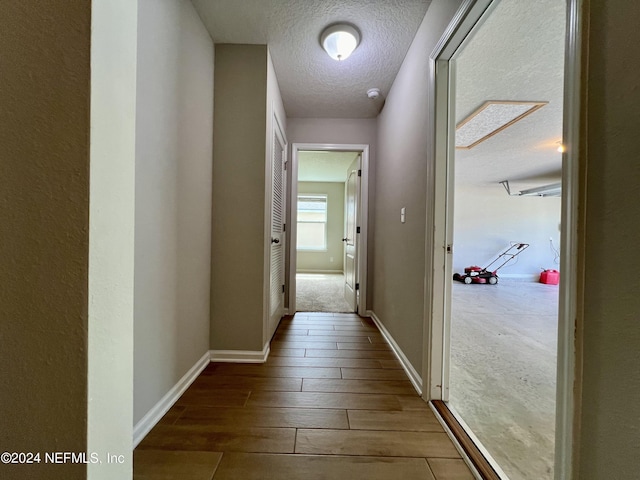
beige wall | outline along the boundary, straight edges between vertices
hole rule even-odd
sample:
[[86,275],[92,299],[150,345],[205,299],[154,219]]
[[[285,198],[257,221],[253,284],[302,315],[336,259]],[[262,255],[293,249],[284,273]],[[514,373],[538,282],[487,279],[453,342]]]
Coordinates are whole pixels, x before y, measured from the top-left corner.
[[[387,97],[384,108],[378,118],[378,148],[376,166],[375,199],[375,212],[373,234],[373,276],[372,309],[392,335],[415,369],[421,372],[423,349],[424,278],[425,253],[426,203],[428,132],[431,127],[428,123],[428,89],[429,55],[460,5],[460,1],[434,0],[430,6]],[[406,223],[400,223],[400,210],[406,207]]]
[[210,347],[215,350],[236,350],[259,351],[263,350],[263,328],[265,213],[265,174],[267,99],[267,47],[262,45],[245,45],[219,44],[215,47],[213,182],[212,219],[211,340]]
[[136,135],[135,319],[134,340],[134,422],[138,423],[209,349],[210,299],[212,144],[213,114],[213,42],[190,2],[186,0],[139,0]]
[[586,169],[586,204],[581,205],[586,213],[584,244],[584,268],[585,276],[583,334],[582,406],[578,478],[587,480],[609,478],[620,480],[636,479],[640,470],[640,345],[640,283],[637,274],[640,264],[637,242],[640,237],[640,205],[639,199],[640,171],[640,142],[637,131],[640,120],[640,78],[640,57],[637,46],[640,42],[640,4],[621,0],[590,2],[589,35],[584,45],[588,52],[588,66],[585,71],[588,89],[583,96],[583,125],[586,129],[587,139],[582,156],[582,164]]
[[[60,1],[44,2],[0,2],[3,20],[0,36],[2,54],[0,107],[0,257],[0,330],[2,366],[0,370],[0,442],[3,451],[30,452],[59,450],[85,451],[87,444],[87,357],[88,295],[90,43],[91,5],[87,2]],[[41,465],[0,465],[0,476],[4,479],[43,478],[54,479],[84,479],[85,465]]]
[[298,193],[314,193],[327,195],[327,251],[311,251],[297,250],[297,272],[308,271],[334,271],[343,272],[343,244],[342,239],[344,235],[344,206],[345,184],[332,182],[298,182]]

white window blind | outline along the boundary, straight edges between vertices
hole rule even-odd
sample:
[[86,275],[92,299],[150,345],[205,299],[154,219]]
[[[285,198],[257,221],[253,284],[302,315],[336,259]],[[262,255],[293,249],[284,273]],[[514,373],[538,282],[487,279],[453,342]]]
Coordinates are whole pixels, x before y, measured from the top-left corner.
[[297,243],[297,250],[319,250],[323,251],[327,249],[327,194],[298,194]]

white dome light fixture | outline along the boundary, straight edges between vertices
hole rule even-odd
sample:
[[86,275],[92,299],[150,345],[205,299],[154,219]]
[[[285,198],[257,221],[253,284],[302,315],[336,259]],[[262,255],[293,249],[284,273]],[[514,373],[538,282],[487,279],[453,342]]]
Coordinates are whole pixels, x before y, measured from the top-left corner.
[[357,47],[360,41],[360,34],[356,28],[347,24],[342,23],[329,26],[322,32],[320,41],[323,48],[331,58],[340,61],[347,59]]

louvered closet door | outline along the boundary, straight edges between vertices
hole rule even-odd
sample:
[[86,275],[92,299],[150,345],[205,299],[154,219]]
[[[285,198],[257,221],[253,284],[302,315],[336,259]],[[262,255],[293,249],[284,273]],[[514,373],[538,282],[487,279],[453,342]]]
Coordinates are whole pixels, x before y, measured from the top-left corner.
[[272,335],[284,313],[285,244],[285,237],[283,229],[285,206],[285,173],[284,169],[285,159],[285,142],[276,123],[274,130],[273,138],[272,181],[271,225],[270,275],[270,335]]

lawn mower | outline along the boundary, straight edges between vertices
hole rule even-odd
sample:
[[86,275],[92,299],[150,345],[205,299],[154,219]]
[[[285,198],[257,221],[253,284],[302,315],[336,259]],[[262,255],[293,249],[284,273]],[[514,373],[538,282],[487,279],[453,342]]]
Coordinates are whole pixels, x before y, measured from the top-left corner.
[[[473,266],[467,267],[464,274],[454,273],[453,279],[466,284],[476,283],[481,284],[489,284],[494,285],[498,283],[498,278],[497,271],[511,261],[526,249],[530,245],[525,243],[514,243],[506,250],[498,255],[498,257],[485,267]],[[493,270],[489,270],[489,267],[501,260],[505,260],[498,267]]]

